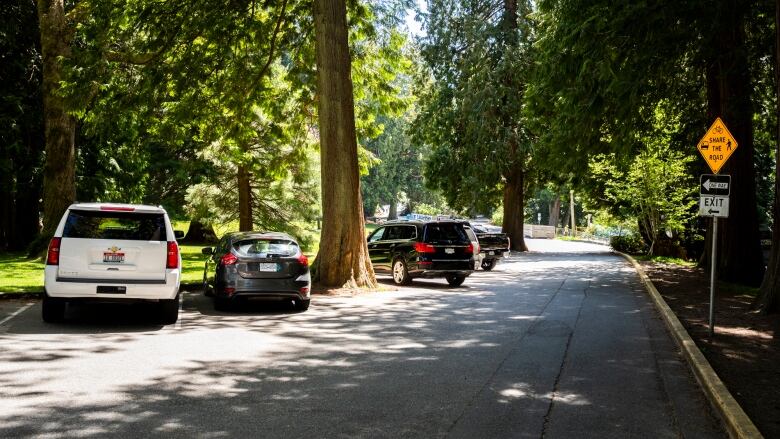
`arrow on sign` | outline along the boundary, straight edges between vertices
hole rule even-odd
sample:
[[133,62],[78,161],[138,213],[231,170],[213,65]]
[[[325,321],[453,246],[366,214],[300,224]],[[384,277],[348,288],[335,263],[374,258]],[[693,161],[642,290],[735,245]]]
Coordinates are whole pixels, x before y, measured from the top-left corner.
[[701,185],[705,188],[705,189],[709,191],[712,189],[727,189],[728,187],[728,183],[726,182],[713,182],[708,179]]
[[708,213],[711,214],[716,213],[720,213],[720,210],[715,210],[709,209]]

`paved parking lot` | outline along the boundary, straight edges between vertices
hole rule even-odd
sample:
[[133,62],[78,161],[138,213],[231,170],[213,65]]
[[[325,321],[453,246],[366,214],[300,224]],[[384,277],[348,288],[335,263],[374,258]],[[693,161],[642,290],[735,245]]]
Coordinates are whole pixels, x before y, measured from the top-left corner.
[[177,325],[158,326],[144,306],[85,306],[69,309],[67,323],[52,325],[40,321],[40,304],[28,305],[29,301],[0,301],[0,398],[0,437],[452,437],[475,438],[531,437],[560,438],[583,437],[725,437],[629,265],[600,246],[572,242],[530,240],[533,252],[512,257],[490,272],[475,273],[462,287],[451,289],[443,280],[417,281],[410,287],[397,289],[384,279],[388,291],[354,296],[315,296],[309,311],[300,314],[283,305],[254,304],[236,312],[217,312],[199,291],[186,291]]

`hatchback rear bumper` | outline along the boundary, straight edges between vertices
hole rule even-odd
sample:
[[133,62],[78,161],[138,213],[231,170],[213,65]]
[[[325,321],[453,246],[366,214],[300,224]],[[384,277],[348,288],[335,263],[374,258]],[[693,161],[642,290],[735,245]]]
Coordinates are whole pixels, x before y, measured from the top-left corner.
[[[171,300],[177,296],[180,284],[180,269],[167,269],[165,280],[108,279],[57,278],[57,266],[45,266],[45,289],[47,296],[55,298],[87,300],[94,299],[98,301],[108,299],[113,301],[130,300]],[[97,293],[98,288],[107,286],[119,286],[125,288],[123,293],[113,293],[107,294]]]
[[276,300],[290,299],[305,300],[310,299],[310,292],[311,282],[308,273],[297,278],[277,279],[259,279],[245,278],[231,279],[220,285],[215,290],[216,296],[221,298],[242,297],[259,299]]

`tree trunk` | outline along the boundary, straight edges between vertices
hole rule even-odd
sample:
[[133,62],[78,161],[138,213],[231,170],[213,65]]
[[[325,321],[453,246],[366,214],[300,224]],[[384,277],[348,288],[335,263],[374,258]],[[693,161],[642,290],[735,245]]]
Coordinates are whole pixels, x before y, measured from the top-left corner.
[[218,241],[218,239],[214,231],[212,224],[203,222],[197,219],[193,219],[190,223],[188,230],[184,238],[179,243],[214,243]]
[[558,227],[560,218],[560,212],[561,202],[560,195],[557,193],[547,206],[549,206],[549,210],[548,225],[551,226]]
[[511,249],[517,251],[528,251],[524,238],[524,174],[522,170],[516,169],[507,177],[504,189],[503,203],[504,213],[503,218],[502,231],[508,235],[510,239]]
[[[707,90],[709,123],[720,115],[739,145],[721,172],[732,176],[732,185],[730,199],[730,218],[719,220],[718,271],[722,280],[756,286],[760,284],[764,273],[764,266],[759,237],[755,178],[751,94],[750,74],[748,68],[744,18],[747,13],[746,7],[736,0],[726,0],[721,3],[724,9],[719,13],[722,23],[714,23],[713,34],[714,53],[720,54],[710,61],[707,70]],[[707,251],[711,253],[709,245]]]
[[390,206],[389,204],[388,220],[394,220],[398,218],[398,211],[397,209],[398,205],[397,201],[395,199],[391,200]]
[[239,231],[251,231],[254,227],[253,223],[252,200],[252,190],[249,172],[246,165],[243,164],[238,166],[237,178],[238,188],[239,218]]
[[[774,201],[772,209],[773,223],[772,246],[768,266],[761,285],[759,293],[753,303],[753,308],[766,313],[772,313],[780,311],[780,229],[780,181],[780,123],[778,123],[776,137]],[[775,21],[776,31],[775,61],[776,99],[776,116],[780,121],[780,0],[777,0]]]
[[44,236],[53,235],[62,215],[69,205],[74,202],[76,193],[75,184],[75,120],[66,110],[64,99],[58,95],[59,84],[62,76],[62,70],[59,58],[68,56],[70,51],[69,42],[70,31],[66,20],[63,0],[38,0],[38,10],[43,70],[43,93],[45,136],[45,155],[43,197]]
[[314,264],[314,278],[323,286],[376,287],[375,275],[368,254],[361,198],[354,113],[353,89],[351,77],[351,63],[347,35],[346,7],[345,0],[314,0],[317,76],[319,133],[320,137],[323,223],[321,233],[320,250]]

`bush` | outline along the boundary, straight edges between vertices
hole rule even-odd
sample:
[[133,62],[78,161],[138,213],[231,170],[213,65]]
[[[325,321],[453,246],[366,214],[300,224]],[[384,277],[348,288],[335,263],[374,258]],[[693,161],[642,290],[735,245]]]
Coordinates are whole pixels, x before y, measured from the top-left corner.
[[612,236],[610,239],[610,245],[613,250],[629,254],[640,254],[646,252],[646,245],[640,236],[633,234],[628,235],[622,235]]

